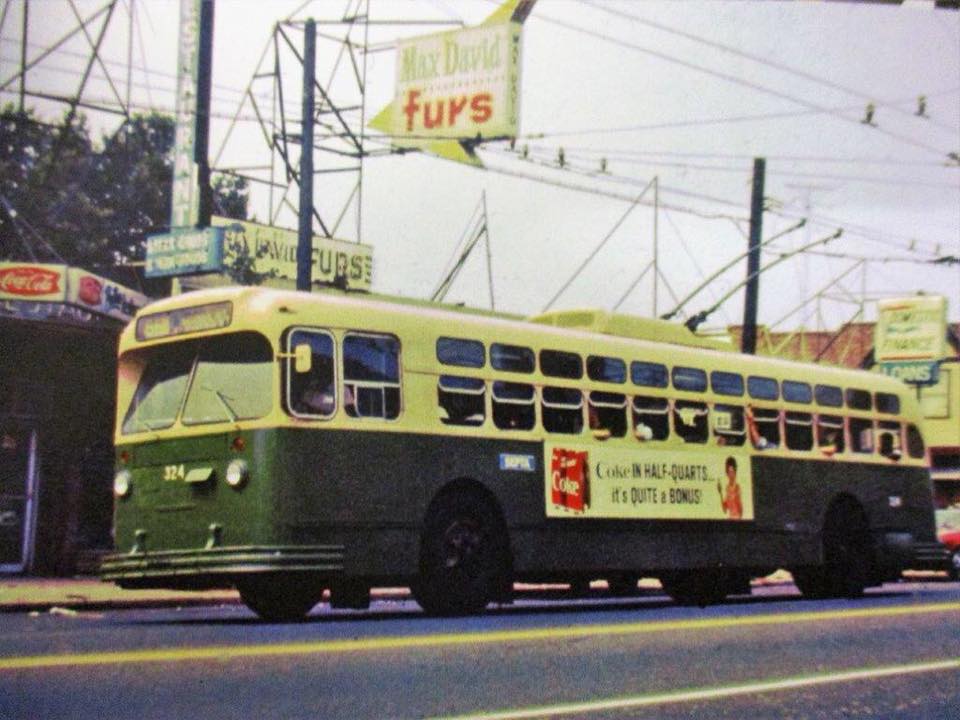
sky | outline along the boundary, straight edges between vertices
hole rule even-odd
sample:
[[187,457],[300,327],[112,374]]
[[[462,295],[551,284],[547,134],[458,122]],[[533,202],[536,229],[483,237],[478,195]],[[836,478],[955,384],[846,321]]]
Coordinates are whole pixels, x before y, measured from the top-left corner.
[[[600,307],[645,316],[665,314],[728,264],[732,266],[694,295],[677,316],[708,309],[729,294],[704,325],[718,327],[742,322],[743,282],[754,157],[766,158],[764,238],[772,238],[807,218],[806,225],[766,244],[760,279],[759,320],[777,330],[832,329],[857,318],[874,319],[877,298],[925,293],[947,295],[951,319],[960,318],[960,264],[935,263],[936,258],[960,258],[960,165],[948,155],[960,152],[960,13],[917,1],[895,6],[853,2],[682,0],[539,0],[524,26],[520,134],[513,151],[504,141],[485,145],[478,151],[487,169],[472,168],[418,153],[376,154],[364,160],[360,200],[354,196],[334,234],[373,245],[375,291],[429,298],[485,202],[496,309],[529,316],[550,308]],[[278,57],[286,116],[296,133],[301,77],[290,47],[302,46],[301,20],[317,17],[322,37],[345,30],[325,22],[353,11],[362,0],[281,1],[216,0],[211,151],[215,165],[268,177],[272,157],[255,113],[269,117],[279,106],[270,74]],[[93,66],[84,96],[93,99],[130,98],[135,108],[172,111],[179,3],[168,0],[121,0],[103,37],[104,68]],[[438,31],[452,26],[380,23],[351,30],[353,42],[369,41],[363,112],[351,65],[340,44],[320,37],[316,73],[356,128],[393,99],[396,39]],[[498,6],[489,0],[370,0],[371,19],[478,24]],[[89,24],[90,41],[79,34],[31,68],[27,88],[33,92],[73,94],[101,24]],[[27,57],[34,60],[77,24],[67,0],[35,0],[31,2]],[[471,255],[445,300],[489,308],[487,255],[482,244]],[[313,200],[320,214],[332,226],[354,189],[356,173],[319,172]],[[0,85],[19,65],[23,0],[11,0],[2,23]],[[288,206],[257,183],[251,192],[251,212],[295,229],[296,188],[287,194]],[[317,171],[341,169],[346,160],[320,151],[314,159]],[[118,118],[88,111],[91,125],[108,133]],[[64,109],[27,97],[41,114],[54,118]],[[82,17],[95,14],[106,1],[76,2]],[[381,151],[387,144],[368,130],[367,150]],[[0,102],[18,101],[16,81],[0,95]],[[872,124],[864,124],[868,103],[874,106]],[[284,36],[274,36],[274,26],[284,20]],[[566,166],[556,165],[562,147]]]

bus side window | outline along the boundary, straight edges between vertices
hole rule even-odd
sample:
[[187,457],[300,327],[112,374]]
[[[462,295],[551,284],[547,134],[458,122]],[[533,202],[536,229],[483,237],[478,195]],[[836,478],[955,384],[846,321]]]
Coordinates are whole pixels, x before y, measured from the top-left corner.
[[482,379],[445,375],[440,375],[438,382],[438,403],[442,412],[441,421],[445,424],[472,426],[481,426],[485,419],[485,384]]
[[607,430],[612,437],[623,437],[626,433],[626,419],[625,415],[626,401],[626,396],[620,393],[613,393],[598,391],[591,391],[589,395],[589,417],[591,430]]
[[717,403],[713,409],[713,431],[718,445],[727,446],[741,446],[745,443],[746,433],[743,407],[738,405],[732,405]]
[[891,460],[898,460],[902,457],[901,428],[899,422],[889,421],[880,421],[878,424],[878,450],[881,455]]
[[567,388],[549,387],[543,387],[541,396],[542,406],[542,421],[545,431],[553,433],[578,434],[583,430],[583,396],[580,390]]
[[818,415],[816,419],[816,429],[817,445],[822,452],[827,455],[831,455],[844,452],[845,448],[843,419],[841,416],[829,415]]
[[754,408],[748,406],[746,416],[748,431],[752,444],[759,450],[778,448],[780,442],[780,410],[769,408]]
[[786,411],[785,416],[785,440],[787,448],[793,450],[810,450],[813,446],[813,419],[811,414],[806,412]]
[[292,359],[288,359],[286,369],[288,406],[294,415],[321,417],[330,417],[336,409],[334,368],[334,338],[326,332],[298,329],[290,333],[287,342],[288,351],[293,353],[293,348],[305,343],[310,345],[312,358],[310,371],[305,373],[294,372]]
[[866,454],[874,451],[874,435],[873,420],[865,418],[858,418],[850,417],[849,424],[851,448],[853,452]]
[[535,424],[535,393],[533,385],[527,384],[502,381],[494,381],[492,389],[492,417],[497,428],[504,429],[531,430]]
[[641,440],[665,440],[669,435],[669,401],[665,398],[642,396],[634,396],[632,403],[632,409],[634,432],[635,437]]
[[343,360],[344,372],[343,401],[344,409],[350,417],[392,419],[398,417],[400,412],[399,341],[393,336],[350,333],[345,336],[343,342]]
[[673,413],[674,430],[686,443],[705,443],[708,438],[708,411],[706,403],[697,401],[679,400],[674,402]]
[[925,445],[921,434],[916,425],[911,424],[907,426],[907,450],[910,457],[916,459],[924,458],[925,454]]

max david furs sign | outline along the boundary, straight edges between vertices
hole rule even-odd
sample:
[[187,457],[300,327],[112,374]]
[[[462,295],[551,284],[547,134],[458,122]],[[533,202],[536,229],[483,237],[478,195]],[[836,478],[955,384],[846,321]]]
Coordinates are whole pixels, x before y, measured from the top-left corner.
[[946,356],[946,298],[942,296],[918,296],[910,298],[883,300],[878,303],[878,318],[875,330],[874,345],[874,356],[883,372],[912,384],[932,384],[938,381],[939,361]]
[[469,144],[481,139],[517,137],[519,124],[519,112],[522,26],[520,22],[507,20],[494,22],[489,21],[474,27],[398,41],[396,61],[397,65],[394,100],[368,124],[390,136],[395,147],[420,149],[451,159],[476,165],[482,165]]

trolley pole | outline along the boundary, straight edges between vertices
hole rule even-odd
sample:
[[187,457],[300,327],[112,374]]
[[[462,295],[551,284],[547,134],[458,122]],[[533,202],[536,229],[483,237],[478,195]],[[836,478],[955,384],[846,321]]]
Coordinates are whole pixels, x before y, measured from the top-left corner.
[[316,43],[316,27],[314,19],[308,19],[305,24],[304,33],[304,42],[300,178],[299,215],[297,253],[297,271],[296,290],[309,292],[311,288],[312,252],[313,180],[314,171],[313,164],[314,120],[315,98],[314,94]]
[[762,228],[763,203],[765,176],[765,158],[754,158],[750,226],[748,251],[747,276],[745,291],[744,314],[741,344],[741,352],[748,354],[756,354],[757,329],[756,324],[757,318]]

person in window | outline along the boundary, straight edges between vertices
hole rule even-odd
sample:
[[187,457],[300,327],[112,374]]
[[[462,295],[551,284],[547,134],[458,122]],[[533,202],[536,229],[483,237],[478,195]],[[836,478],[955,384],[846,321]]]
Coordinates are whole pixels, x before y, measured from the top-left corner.
[[731,456],[727,458],[725,465],[725,470],[728,482],[725,488],[718,482],[717,487],[724,513],[732,519],[741,519],[743,514],[741,494],[740,486],[737,481],[737,464],[735,459]]
[[825,435],[820,445],[820,451],[828,457],[833,456],[838,450],[838,438],[839,434],[837,430],[830,430]]
[[760,433],[754,414],[752,406],[747,405],[745,412],[745,417],[747,428],[749,438],[754,447],[759,450],[776,449],[778,444],[771,441]]
[[330,415],[335,407],[335,397],[332,382],[323,382],[320,378],[315,376],[310,380],[301,396],[300,406],[309,414]]

